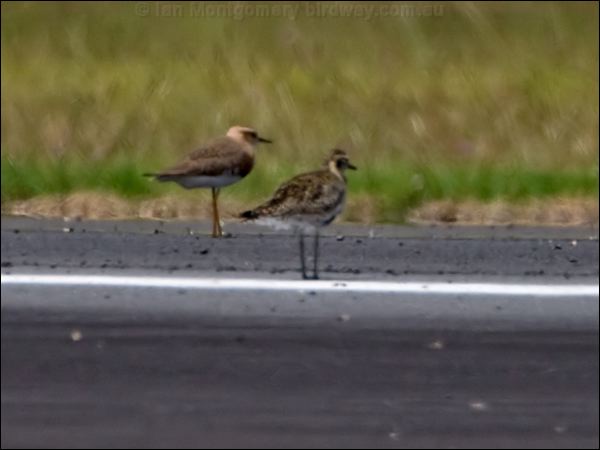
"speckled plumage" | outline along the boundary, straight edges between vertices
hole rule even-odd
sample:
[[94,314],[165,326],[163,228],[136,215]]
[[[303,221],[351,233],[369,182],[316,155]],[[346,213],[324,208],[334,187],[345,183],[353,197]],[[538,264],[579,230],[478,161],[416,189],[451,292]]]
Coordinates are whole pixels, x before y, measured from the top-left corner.
[[345,181],[333,173],[328,168],[299,175],[280,186],[276,191],[271,199],[254,209],[246,216],[253,219],[270,218],[316,226],[322,226],[331,222],[341,211],[345,202],[346,186]]
[[280,186],[276,191],[271,199],[255,208],[242,213],[241,217],[248,220],[253,220],[257,223],[278,228],[291,228],[299,232],[301,267],[303,278],[307,279],[304,249],[304,241],[303,232],[310,230],[315,230],[314,251],[314,267],[313,278],[318,278],[318,254],[319,228],[329,224],[342,212],[344,206],[346,194],[346,179],[343,172],[347,169],[356,169],[349,161],[344,151],[336,149],[332,153],[327,163],[327,167],[320,170],[302,174],[295,177]]

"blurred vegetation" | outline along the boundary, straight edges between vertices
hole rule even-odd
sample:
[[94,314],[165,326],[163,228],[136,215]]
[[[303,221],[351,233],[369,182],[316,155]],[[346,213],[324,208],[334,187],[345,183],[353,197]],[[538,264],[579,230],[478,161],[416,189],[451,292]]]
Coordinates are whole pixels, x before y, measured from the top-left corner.
[[233,124],[251,125],[276,143],[261,148],[255,171],[244,181],[227,190],[228,194],[251,202],[261,200],[289,175],[317,167],[333,145],[345,147],[361,170],[349,175],[351,193],[371,197],[382,206],[380,221],[402,221],[407,210],[428,199],[523,199],[550,196],[598,196],[598,3],[447,3],[441,16],[352,18],[348,17],[305,17],[300,6],[298,17],[203,17],[193,14],[192,4],[182,3],[174,18],[151,3],[148,16],[140,16],[137,3],[5,2],[1,6],[1,99],[2,203],[46,193],[67,193],[83,189],[115,192],[125,196],[146,197],[181,191],[177,187],[152,183],[138,175],[170,164],[208,138],[223,133]]

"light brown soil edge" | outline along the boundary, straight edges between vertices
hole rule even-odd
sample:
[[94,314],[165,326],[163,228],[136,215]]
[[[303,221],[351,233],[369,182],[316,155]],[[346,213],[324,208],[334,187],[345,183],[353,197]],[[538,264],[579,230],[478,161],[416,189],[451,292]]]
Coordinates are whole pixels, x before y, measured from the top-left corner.
[[450,201],[439,201],[427,203],[410,212],[407,220],[412,223],[450,223],[474,225],[538,225],[565,226],[598,225],[599,221],[598,199],[556,198],[551,199],[536,199],[518,203],[512,203],[505,201],[496,201],[488,203],[473,201],[454,202]]
[[[448,223],[470,225],[541,225],[562,226],[599,225],[599,213],[598,200],[591,198],[554,198],[552,199],[536,199],[525,202],[513,203],[505,201],[495,201],[488,203],[476,201],[435,201],[426,203],[409,212],[407,222],[417,224],[431,224]],[[211,217],[210,202],[207,198],[192,199],[173,196],[166,196],[153,199],[131,201],[111,194],[92,192],[82,192],[63,196],[42,196],[27,200],[2,203],[2,214],[44,218],[117,219],[148,218],[146,219],[206,219]],[[379,207],[370,197],[355,197],[348,200],[348,205],[341,220],[372,225],[380,214]],[[242,211],[248,208],[247,204],[229,199],[222,199],[220,203],[221,215],[225,219],[235,217]]]

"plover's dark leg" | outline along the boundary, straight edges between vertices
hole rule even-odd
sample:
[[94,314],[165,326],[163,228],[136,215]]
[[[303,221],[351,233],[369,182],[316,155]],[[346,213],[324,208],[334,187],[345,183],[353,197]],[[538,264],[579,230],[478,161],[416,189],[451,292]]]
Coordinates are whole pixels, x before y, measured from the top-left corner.
[[304,279],[308,279],[308,277],[306,273],[305,254],[304,243],[304,236],[302,231],[299,231],[299,248],[300,254],[301,268],[302,278]]
[[319,278],[318,273],[318,266],[319,244],[319,229],[315,227],[314,246],[314,263],[313,276],[314,280]]

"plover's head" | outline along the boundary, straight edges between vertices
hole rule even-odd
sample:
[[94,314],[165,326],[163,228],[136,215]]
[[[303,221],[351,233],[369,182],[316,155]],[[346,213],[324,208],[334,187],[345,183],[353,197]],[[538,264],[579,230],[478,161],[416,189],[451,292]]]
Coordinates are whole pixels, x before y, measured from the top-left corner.
[[248,127],[240,126],[233,126],[227,131],[227,136],[239,142],[244,144],[248,144],[252,146],[256,146],[260,143],[271,143],[272,141],[263,137],[259,136],[257,132],[253,129]]
[[347,169],[356,170],[357,168],[352,164],[350,162],[346,152],[340,149],[333,149],[328,162],[329,169],[335,172],[343,173]]

